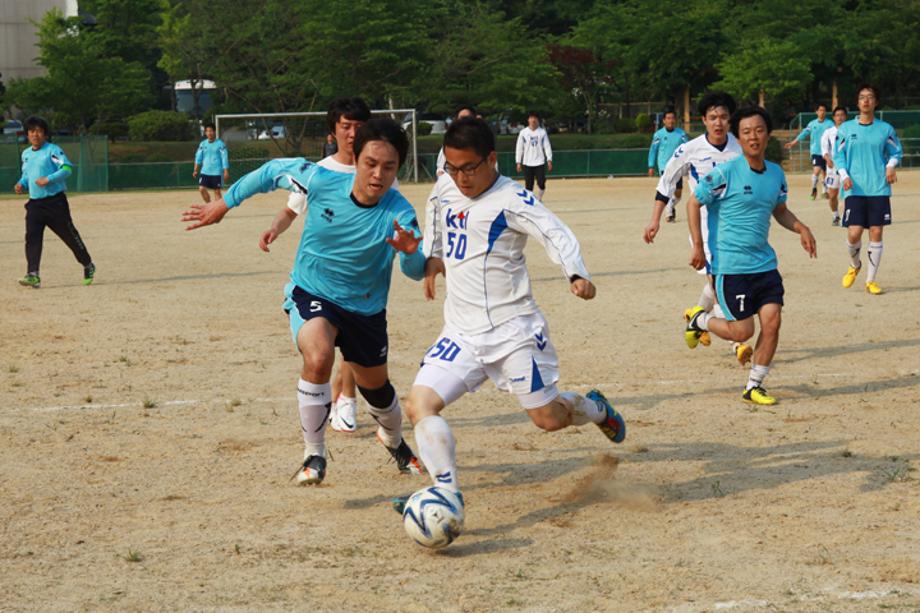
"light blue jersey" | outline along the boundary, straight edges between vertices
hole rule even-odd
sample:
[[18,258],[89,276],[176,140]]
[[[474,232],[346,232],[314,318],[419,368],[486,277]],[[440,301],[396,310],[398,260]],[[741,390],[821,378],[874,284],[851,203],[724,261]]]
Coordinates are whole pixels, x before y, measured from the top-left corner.
[[826,116],[824,121],[819,121],[817,118],[810,121],[806,126],[796,137],[793,142],[798,142],[805,139],[806,137],[810,138],[810,154],[821,156],[821,137],[825,130],[835,125],[832,119]]
[[205,139],[200,144],[196,153],[195,160],[195,164],[200,165],[200,173],[206,175],[222,175],[223,171],[229,169],[228,151],[224,143],[219,139],[215,139],[212,143]]
[[784,174],[780,166],[768,161],[764,170],[760,172],[751,169],[745,157],[740,156],[717,167],[704,177],[695,190],[696,199],[708,209],[708,243],[712,255],[711,274],[751,274],[769,271],[777,268],[776,254],[768,242],[770,220],[775,207],[786,202],[788,189]]
[[[404,228],[420,234],[416,213],[409,202],[396,190],[390,189],[376,205],[362,205],[351,196],[356,175],[332,171],[301,158],[284,158],[270,161],[233,184],[224,199],[228,207],[235,207],[251,196],[281,188],[307,195],[307,215],[290,280],[305,291],[328,300],[349,311],[364,315],[373,315],[385,309],[392,275],[392,264],[396,250],[385,241],[394,234],[394,219]],[[413,255],[400,253],[401,271],[415,281],[424,277],[425,257],[421,245]]]
[[[19,182],[23,188],[27,188],[31,199],[36,199],[50,197],[66,190],[66,180],[72,172],[73,166],[60,147],[50,142],[46,142],[37,150],[30,147],[23,151],[21,156],[22,166],[22,175]],[[37,184],[36,180],[45,176],[50,182],[43,188]]]
[[671,157],[680,145],[688,142],[687,134],[681,129],[676,127],[670,131],[663,127],[658,130],[654,133],[652,142],[648,156],[648,168],[656,168],[662,174]]
[[852,189],[844,192],[844,198],[851,196],[891,196],[891,185],[886,181],[886,166],[895,166],[901,161],[903,150],[894,128],[886,122],[876,118],[871,124],[860,124],[857,118],[843,123],[838,129],[834,150],[834,164],[842,180],[850,177],[853,183]]

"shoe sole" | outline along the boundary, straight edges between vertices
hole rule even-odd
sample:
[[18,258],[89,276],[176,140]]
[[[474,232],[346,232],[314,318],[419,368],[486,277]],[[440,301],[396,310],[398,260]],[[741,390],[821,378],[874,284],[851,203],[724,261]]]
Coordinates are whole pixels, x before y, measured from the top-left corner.
[[744,350],[740,352],[740,354],[736,351],[736,357],[741,366],[745,366],[747,362],[751,361],[753,354],[753,349],[749,346],[745,345]]
[[766,403],[758,402],[751,399],[743,398],[741,399],[745,402],[757,406],[774,406],[779,402],[776,400],[772,401],[774,402]]
[[[599,390],[592,390],[593,394],[587,398],[591,400],[603,402],[606,406],[606,416],[605,421],[597,425],[609,440],[616,444],[622,443],[625,439],[626,435],[626,425],[624,417],[614,409],[609,401]],[[614,420],[617,424],[616,430],[607,424],[611,418],[610,414],[612,411]]]

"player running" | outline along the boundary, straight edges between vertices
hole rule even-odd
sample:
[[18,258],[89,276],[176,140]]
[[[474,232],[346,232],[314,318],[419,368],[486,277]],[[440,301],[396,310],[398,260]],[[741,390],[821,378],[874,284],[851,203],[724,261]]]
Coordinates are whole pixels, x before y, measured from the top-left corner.
[[[820,102],[816,108],[817,118],[810,121],[806,126],[795,138],[784,145],[785,149],[790,149],[798,142],[807,137],[810,138],[810,152],[812,160],[813,172],[811,186],[811,200],[815,200],[817,196],[817,187],[820,176],[827,173],[826,162],[821,152],[821,137],[824,131],[832,127],[833,122],[826,118],[827,106]],[[822,192],[827,196],[826,189],[822,182]]]
[[194,206],[183,214],[183,221],[193,222],[189,230],[219,222],[228,211],[253,195],[282,187],[303,194],[308,198],[307,219],[285,295],[284,309],[289,316],[292,336],[304,359],[298,386],[298,404],[305,447],[304,460],[295,477],[303,484],[320,484],[326,471],[325,427],[332,403],[330,380],[336,345],[352,368],[359,388],[379,426],[376,436],[395,459],[400,472],[420,474],[421,466],[402,436],[401,408],[387,371],[388,346],[386,308],[395,252],[400,251],[401,271],[414,280],[423,279],[425,258],[418,248],[421,238],[412,231],[419,226],[412,206],[391,185],[407,154],[408,140],[404,131],[390,119],[373,119],[359,129],[355,137],[356,173],[335,172],[301,158],[277,159],[244,176],[231,187],[224,200]]
[[[698,109],[707,132],[687,143],[678,147],[662,174],[658,184],[651,220],[645,229],[644,236],[645,243],[652,243],[660,228],[661,215],[667,204],[675,197],[677,186],[686,175],[691,193],[695,190],[700,179],[717,166],[741,155],[740,144],[730,132],[729,120],[736,107],[734,99],[726,93],[709,92],[699,100]],[[704,285],[696,305],[708,312],[717,307],[710,275]],[[731,344],[733,353],[742,366],[750,360],[754,350],[746,344],[736,342]],[[706,241],[709,226],[705,223],[706,209],[703,213],[703,233],[706,262],[711,261]],[[700,337],[700,343],[708,346],[711,342],[708,333]],[[688,319],[693,307],[684,310],[684,318]],[[696,272],[704,275],[708,273],[705,265]]]
[[552,162],[553,154],[547,131],[540,125],[540,115],[535,111],[531,111],[527,118],[528,125],[519,132],[516,144],[516,169],[519,174],[523,171],[526,189],[532,191],[536,180],[537,188],[535,192],[537,198],[542,200],[546,187],[546,174],[552,171],[553,166]]
[[211,201],[208,189],[214,190],[215,198],[221,198],[221,187],[230,180],[228,151],[226,146],[221,139],[216,138],[216,128],[214,123],[206,123],[205,128],[205,139],[201,141],[196,153],[192,177],[199,177],[199,192],[205,204]]
[[838,197],[840,185],[840,179],[833,161],[834,146],[839,126],[847,119],[847,109],[842,106],[838,106],[833,110],[832,117],[834,122],[833,126],[824,131],[821,138],[821,153],[827,165],[825,184],[829,200],[829,205],[832,212],[832,226],[840,226],[840,221]]
[[44,231],[47,226],[67,245],[83,268],[83,285],[90,285],[93,281],[96,268],[79,233],[74,225],[65,191],[67,178],[72,174],[73,166],[61,148],[49,142],[50,128],[47,122],[39,117],[33,116],[26,119],[24,125],[30,145],[21,154],[22,172],[20,180],[13,187],[17,195],[27,191],[30,198],[26,204],[26,225],[25,248],[27,263],[27,274],[19,281],[20,285],[37,289],[41,287],[40,270]]
[[781,167],[764,159],[772,124],[769,114],[761,107],[747,107],[736,112],[731,119],[731,131],[740,141],[744,155],[719,166],[706,175],[695,189],[687,205],[688,221],[692,238],[691,266],[698,268],[707,262],[701,225],[701,206],[708,209],[710,264],[723,317],[712,314],[699,307],[693,309],[685,331],[685,341],[693,348],[703,332],[709,331],[724,339],[743,342],[754,335],[754,314],[760,321],[760,333],[756,342],[750,374],[742,397],[745,401],[760,405],[773,405],[777,401],[763,389],[763,381],[768,374],[778,342],[784,291],[775,253],[768,241],[771,215],[782,226],[800,235],[801,245],[812,258],[816,257],[816,241],[810,230],[787,207],[787,183]]
[[[678,147],[683,144],[687,143],[688,139],[686,132],[680,128],[676,127],[677,118],[676,113],[673,109],[667,109],[663,116],[663,127],[654,133],[648,156],[648,177],[654,177],[656,169],[661,176],[664,172],[667,164]],[[672,224],[676,219],[676,205],[682,194],[683,180],[681,176],[676,185],[673,198],[666,205],[667,216],[666,221]]]
[[847,242],[851,263],[842,280],[843,288],[852,287],[861,268],[860,252],[862,232],[868,227],[870,240],[867,251],[869,268],[865,290],[873,295],[883,294],[883,289],[875,282],[883,250],[883,226],[891,224],[891,185],[897,181],[895,168],[902,158],[903,150],[893,126],[873,116],[879,100],[878,91],[873,85],[863,85],[858,91],[859,118],[843,123],[838,129],[834,161],[844,189],[845,208],[842,225],[848,228]]
[[[336,99],[331,102],[327,112],[327,124],[336,141],[337,149],[335,153],[320,160],[317,164],[332,171],[353,174],[355,170],[354,138],[357,130],[371,118],[371,111],[363,99],[357,97]],[[329,425],[335,431],[347,433],[355,433],[357,424],[357,395],[354,375],[346,362],[342,361],[333,380],[332,391],[334,401],[329,418]],[[279,235],[286,231],[297,217],[307,212],[307,198],[303,193],[293,192],[288,197],[287,205],[276,215],[269,229],[261,234],[259,246],[264,251],[269,253],[269,245],[275,241]],[[394,187],[399,183],[394,178]]]
[[[574,295],[588,301],[596,294],[581,255],[579,245],[572,231],[527,190],[495,171],[495,137],[482,119],[468,118],[453,122],[445,135],[446,174],[435,185],[427,205],[424,249],[427,256],[425,293],[428,300],[435,297],[435,278],[438,272],[446,273],[447,291],[444,308],[445,326],[425,355],[408,399],[406,412],[412,422],[420,455],[435,485],[459,492],[454,437],[446,421],[439,414],[447,406],[491,379],[499,389],[515,394],[535,425],[550,432],[574,425],[594,423],[615,443],[623,442],[626,432],[624,420],[597,389],[583,396],[575,392],[558,392],[556,385],[559,376],[557,355],[549,336],[548,325],[533,298],[523,252],[529,236],[542,244],[551,260],[560,265]],[[395,500],[398,511],[404,499]]]

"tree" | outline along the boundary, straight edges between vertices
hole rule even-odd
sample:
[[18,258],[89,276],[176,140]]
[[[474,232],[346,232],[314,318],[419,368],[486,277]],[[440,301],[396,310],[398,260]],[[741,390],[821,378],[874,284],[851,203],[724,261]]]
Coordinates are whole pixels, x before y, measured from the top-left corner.
[[807,57],[803,55],[801,49],[791,40],[779,41],[765,38],[753,41],[734,53],[727,55],[717,66],[723,78],[713,86],[725,90],[742,100],[757,101],[763,105],[763,95],[782,101],[800,98],[806,91],[813,78]]
[[200,102],[202,83],[205,79],[204,62],[207,53],[200,32],[193,24],[193,3],[181,2],[176,1],[165,9],[162,21],[158,29],[159,39],[163,52],[157,64],[168,76],[172,82],[188,80],[190,83],[193,102],[193,115],[199,119],[202,115]]
[[561,82],[567,91],[580,102],[586,121],[586,132],[591,134],[593,121],[600,109],[599,105],[605,94],[614,84],[612,73],[617,63],[612,60],[602,61],[589,50],[574,46],[555,44],[549,46],[550,59],[559,72]]

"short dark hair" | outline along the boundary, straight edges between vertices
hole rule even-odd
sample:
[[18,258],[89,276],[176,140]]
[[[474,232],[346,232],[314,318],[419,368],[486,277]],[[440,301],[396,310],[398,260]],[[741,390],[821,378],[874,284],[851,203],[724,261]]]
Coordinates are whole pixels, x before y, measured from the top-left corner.
[[542,118],[541,117],[540,115],[536,110],[532,110],[528,112],[527,116],[528,120],[532,116],[537,118],[538,120]]
[[209,128],[214,129],[216,132],[216,125],[212,122],[207,122],[203,126],[205,130]]
[[362,98],[358,97],[347,97],[333,100],[328,107],[327,116],[327,123],[330,132],[335,133],[335,127],[341,117],[352,120],[366,122],[370,120],[371,116],[371,112],[369,108]]
[[827,104],[826,104],[822,102],[818,102],[815,106],[815,108],[816,110],[822,107],[826,110],[824,111],[826,111],[828,107]]
[[471,115],[475,117],[478,114],[475,108],[471,105],[462,105],[457,107],[453,115],[453,119],[457,119],[461,111],[467,110],[471,112]]
[[845,106],[837,105],[833,110],[831,115],[836,114],[837,110],[842,110],[844,113],[848,115],[848,110]]
[[[354,146],[355,159],[357,159],[365,145],[372,141],[383,141],[392,145],[397,151],[399,158],[399,168],[404,164],[408,151],[409,141],[405,131],[398,123],[388,118],[375,118],[369,120],[359,128],[355,135]],[[350,119],[355,119],[346,115]]]
[[445,133],[443,146],[463,150],[473,150],[479,155],[484,158],[496,149],[495,136],[490,127],[483,119],[472,117],[467,117],[453,122]]
[[863,83],[857,88],[856,92],[858,101],[858,96],[861,91],[867,89],[871,91],[874,95],[877,103],[881,100],[880,94],[878,89],[875,85],[867,83]]
[[50,127],[47,121],[41,117],[33,115],[27,118],[24,123],[24,127],[27,132],[36,128],[42,129],[46,138],[50,137],[51,133]]
[[700,115],[705,117],[709,109],[719,107],[726,107],[730,116],[736,111],[736,103],[733,97],[727,93],[723,92],[708,92],[701,97],[698,104],[698,111]]
[[669,114],[674,114],[676,119],[677,115],[676,110],[673,108],[667,108],[663,111],[662,115],[662,119],[663,118]]
[[766,125],[768,135],[772,132],[773,126],[771,117],[767,111],[763,108],[758,106],[749,106],[739,109],[733,113],[730,119],[731,133],[737,138],[739,134],[740,123],[743,119],[755,116],[762,117]]

